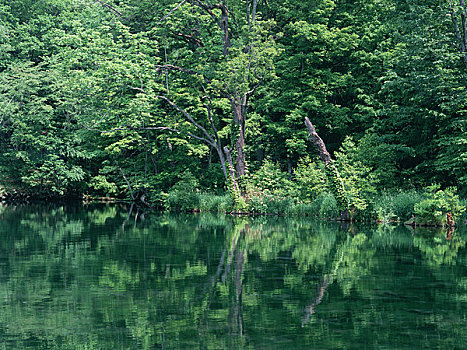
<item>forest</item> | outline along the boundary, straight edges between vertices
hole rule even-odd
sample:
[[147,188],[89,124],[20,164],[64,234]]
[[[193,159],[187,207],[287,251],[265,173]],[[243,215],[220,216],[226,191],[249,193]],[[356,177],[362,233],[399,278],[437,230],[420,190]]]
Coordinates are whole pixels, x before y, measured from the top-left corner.
[[[464,220],[467,189],[467,10],[464,0],[33,0],[0,0],[0,191],[3,199],[113,198],[130,200],[148,207],[184,211],[209,211],[314,215],[326,218],[348,217],[359,220],[406,221],[415,215],[421,223],[450,224],[450,220]],[[328,157],[325,161],[312,140],[321,140]]]

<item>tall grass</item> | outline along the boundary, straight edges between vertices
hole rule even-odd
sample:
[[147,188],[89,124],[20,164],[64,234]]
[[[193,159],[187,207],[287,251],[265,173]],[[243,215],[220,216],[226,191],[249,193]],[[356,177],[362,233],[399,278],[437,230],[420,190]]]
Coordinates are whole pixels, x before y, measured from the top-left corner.
[[369,207],[363,213],[359,214],[366,219],[375,219],[386,222],[393,221],[405,221],[411,218],[414,211],[414,205],[424,199],[422,192],[415,190],[410,190],[408,191],[384,192],[371,199]]
[[201,193],[197,194],[198,198],[198,207],[193,209],[201,212],[222,213],[230,212],[233,210],[233,206],[232,201],[229,195],[219,195],[208,193]]
[[303,203],[304,202],[293,203],[290,207],[286,214],[290,215],[301,216],[310,216],[319,217],[327,219],[335,219],[339,217],[339,212],[336,199],[331,194],[327,193],[323,193],[312,201]]
[[289,213],[292,203],[292,198],[286,198],[278,197],[270,195],[264,195],[262,196],[254,196],[250,198],[247,203],[247,210],[252,213],[259,214],[285,214]]
[[[311,216],[329,220],[339,219],[339,213],[337,202],[333,195],[328,193],[322,193],[319,197],[307,202],[298,201],[293,198],[285,198],[268,195],[257,195],[248,199],[246,210],[252,214],[274,214],[292,216]],[[369,205],[364,209],[355,213],[354,219],[364,221],[381,221],[385,222],[398,221],[408,221],[414,213],[414,205],[426,199],[422,191],[410,190],[391,192],[387,191],[368,199]],[[229,213],[234,211],[232,200],[228,194],[219,195],[211,193],[191,192],[183,192],[179,190],[170,193],[167,203],[169,211],[198,211],[208,213]],[[458,223],[467,224],[467,212],[464,212]],[[467,199],[463,199],[460,204],[467,205]]]

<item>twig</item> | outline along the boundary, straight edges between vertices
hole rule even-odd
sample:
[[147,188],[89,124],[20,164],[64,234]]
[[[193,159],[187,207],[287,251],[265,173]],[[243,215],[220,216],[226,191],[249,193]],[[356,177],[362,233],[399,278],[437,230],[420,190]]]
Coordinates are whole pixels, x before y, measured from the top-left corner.
[[107,130],[102,130],[95,128],[89,127],[85,125],[83,125],[86,130],[92,131],[96,131],[102,134],[105,134],[117,131],[126,130],[166,130],[179,133],[181,132],[179,130],[168,127],[154,127],[156,126],[150,127],[137,127],[130,125],[124,125],[114,128]]

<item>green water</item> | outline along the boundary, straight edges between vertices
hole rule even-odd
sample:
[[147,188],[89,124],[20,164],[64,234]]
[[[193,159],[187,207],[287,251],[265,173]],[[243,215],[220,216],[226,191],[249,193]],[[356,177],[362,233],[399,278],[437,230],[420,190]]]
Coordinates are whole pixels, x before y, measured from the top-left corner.
[[447,240],[446,232],[412,231],[404,227],[347,226],[305,219],[288,219],[275,217],[241,218],[207,215],[164,215],[156,213],[129,212],[127,206],[0,206],[0,349],[467,349],[467,232],[458,229]]

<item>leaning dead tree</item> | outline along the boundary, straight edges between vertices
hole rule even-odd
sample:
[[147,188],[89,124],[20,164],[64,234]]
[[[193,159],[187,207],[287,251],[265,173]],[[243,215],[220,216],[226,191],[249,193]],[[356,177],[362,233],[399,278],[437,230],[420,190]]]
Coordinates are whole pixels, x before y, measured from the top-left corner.
[[344,184],[338,170],[335,165],[329,153],[326,148],[325,143],[317,133],[314,127],[307,116],[305,118],[305,124],[309,132],[311,141],[315,146],[318,152],[320,159],[324,162],[326,174],[331,192],[337,200],[338,207],[340,212],[340,216],[342,220],[351,220],[349,209],[350,209],[350,204],[345,192]]

